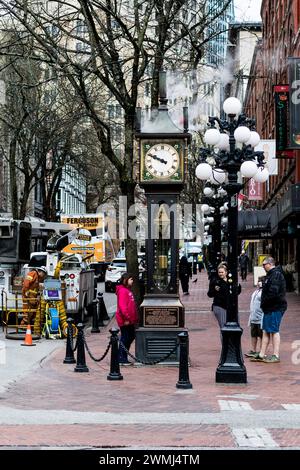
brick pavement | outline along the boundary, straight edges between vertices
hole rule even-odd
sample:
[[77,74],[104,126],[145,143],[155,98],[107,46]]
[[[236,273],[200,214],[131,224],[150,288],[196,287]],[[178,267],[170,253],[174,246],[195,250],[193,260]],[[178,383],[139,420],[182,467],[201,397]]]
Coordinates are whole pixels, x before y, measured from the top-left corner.
[[[112,382],[106,380],[109,369],[109,357],[101,363],[92,362],[88,356],[86,361],[91,372],[84,374],[73,373],[74,366],[62,364],[65,351],[56,351],[33,373],[14,384],[0,398],[0,416],[5,417],[5,407],[21,410],[48,410],[51,417],[59,416],[62,410],[73,412],[94,412],[99,422],[76,423],[76,417],[73,424],[44,424],[38,420],[35,425],[23,424],[18,425],[2,422],[1,429],[0,446],[87,446],[106,447],[131,446],[208,447],[239,448],[245,440],[251,445],[251,439],[259,446],[300,447],[300,410],[284,410],[283,404],[300,404],[299,394],[300,374],[300,355],[295,348],[297,340],[300,352],[300,328],[299,313],[300,299],[294,293],[288,294],[288,310],[283,318],[282,329],[281,363],[276,364],[252,363],[245,358],[248,376],[248,384],[215,384],[215,373],[220,351],[220,337],[218,327],[210,310],[211,300],[206,296],[208,284],[206,273],[197,274],[197,282],[190,284],[190,296],[182,296],[186,309],[186,323],[190,336],[190,379],[193,385],[193,390],[178,390],[175,386],[178,379],[178,368],[169,366],[126,367],[121,369],[125,380]],[[253,290],[252,277],[248,276],[248,281],[242,283],[242,292],[239,299],[240,322],[244,330],[242,342],[244,352],[249,349],[249,331],[247,326],[250,297]],[[88,335],[87,340],[94,355],[99,357],[105,349],[108,341],[108,327],[114,325],[113,321],[98,335]],[[168,420],[172,413],[182,413],[187,419],[184,425]],[[101,413],[110,414],[117,415],[117,422],[106,423]],[[166,421],[156,425],[151,413],[164,417]],[[130,424],[130,414],[139,413],[142,419]],[[189,422],[188,416],[199,416],[199,423]],[[245,427],[246,437],[239,442],[239,436]],[[250,438],[254,431],[258,433],[257,439]],[[143,423],[143,412],[150,413]],[[262,426],[266,429],[266,436],[261,430]],[[274,416],[270,415],[267,410],[273,410]],[[202,413],[206,421],[201,421]],[[237,415],[240,422],[235,423]]]

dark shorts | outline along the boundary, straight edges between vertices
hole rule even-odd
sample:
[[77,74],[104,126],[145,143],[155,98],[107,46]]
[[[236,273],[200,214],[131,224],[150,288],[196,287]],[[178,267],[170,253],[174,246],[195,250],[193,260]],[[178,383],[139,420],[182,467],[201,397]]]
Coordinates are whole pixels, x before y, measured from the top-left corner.
[[261,328],[260,324],[251,323],[250,325],[251,331],[251,337],[255,338],[258,337],[262,337],[263,332]]
[[269,313],[265,313],[263,317],[263,330],[267,332],[268,333],[278,333],[279,331],[281,320],[282,320],[283,312],[277,311]]

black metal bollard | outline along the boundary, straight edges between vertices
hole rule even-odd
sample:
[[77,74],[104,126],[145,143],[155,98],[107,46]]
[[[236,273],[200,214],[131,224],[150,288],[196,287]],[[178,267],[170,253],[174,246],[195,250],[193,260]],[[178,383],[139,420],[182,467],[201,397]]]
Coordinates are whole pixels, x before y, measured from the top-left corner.
[[111,320],[110,319],[110,317],[108,315],[105,303],[103,297],[103,293],[99,293],[98,295],[100,306],[101,316],[103,321]]
[[77,346],[77,363],[75,368],[74,369],[75,372],[89,372],[89,370],[87,366],[86,367],[85,356],[84,333],[83,330],[84,327],[82,323],[77,324],[78,331]]
[[63,363],[67,364],[76,363],[76,361],[74,357],[73,344],[73,325],[72,327],[73,319],[68,317],[67,322],[68,326],[67,329],[67,333],[66,352],[65,358],[63,362]]
[[105,326],[103,320],[102,309],[102,305],[100,301],[100,297],[104,295],[102,293],[98,293],[97,296],[97,300],[98,320],[98,326]]
[[182,389],[188,389],[192,388],[192,384],[190,383],[189,376],[188,360],[189,342],[188,332],[182,332],[178,334],[180,346],[179,371],[179,379],[177,383],[176,382],[176,387]]
[[91,333],[100,333],[100,331],[98,323],[98,313],[97,309],[98,305],[98,301],[94,299],[92,302],[93,315],[92,322],[92,326]]
[[119,344],[118,339],[118,335],[119,329],[115,328],[113,328],[109,330],[111,334],[111,355],[110,372],[107,377],[107,380],[123,380],[123,376],[121,375],[120,370],[118,354]]

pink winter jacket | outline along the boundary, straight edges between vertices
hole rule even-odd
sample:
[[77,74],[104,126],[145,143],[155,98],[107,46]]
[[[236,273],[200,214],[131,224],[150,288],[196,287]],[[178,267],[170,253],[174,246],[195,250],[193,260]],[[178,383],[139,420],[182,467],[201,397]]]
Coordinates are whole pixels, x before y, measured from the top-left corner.
[[133,294],[130,289],[129,289],[123,285],[119,285],[116,287],[117,303],[116,319],[119,327],[124,326],[124,321],[129,321],[129,324],[134,324],[138,323],[138,314],[136,305],[135,300]]

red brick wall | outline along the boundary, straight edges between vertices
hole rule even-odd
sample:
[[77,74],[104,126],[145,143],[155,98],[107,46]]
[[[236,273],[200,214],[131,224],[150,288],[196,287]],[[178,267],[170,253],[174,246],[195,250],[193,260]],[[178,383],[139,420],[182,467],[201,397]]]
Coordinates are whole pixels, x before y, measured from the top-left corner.
[[[255,60],[252,67],[254,77],[249,82],[245,104],[246,112],[255,116],[257,123],[257,130],[263,139],[275,139],[275,115],[273,91],[273,84],[288,84],[288,57],[300,57],[300,0],[263,0],[261,12],[263,28],[261,49],[256,51]],[[293,172],[286,184],[300,181],[300,152],[296,151],[296,167],[294,171],[295,160],[278,160],[279,175],[270,177],[269,193],[265,195],[265,203],[269,204],[278,194],[278,187],[288,173]],[[280,188],[282,193],[284,188]],[[254,113],[249,112],[252,109]]]

